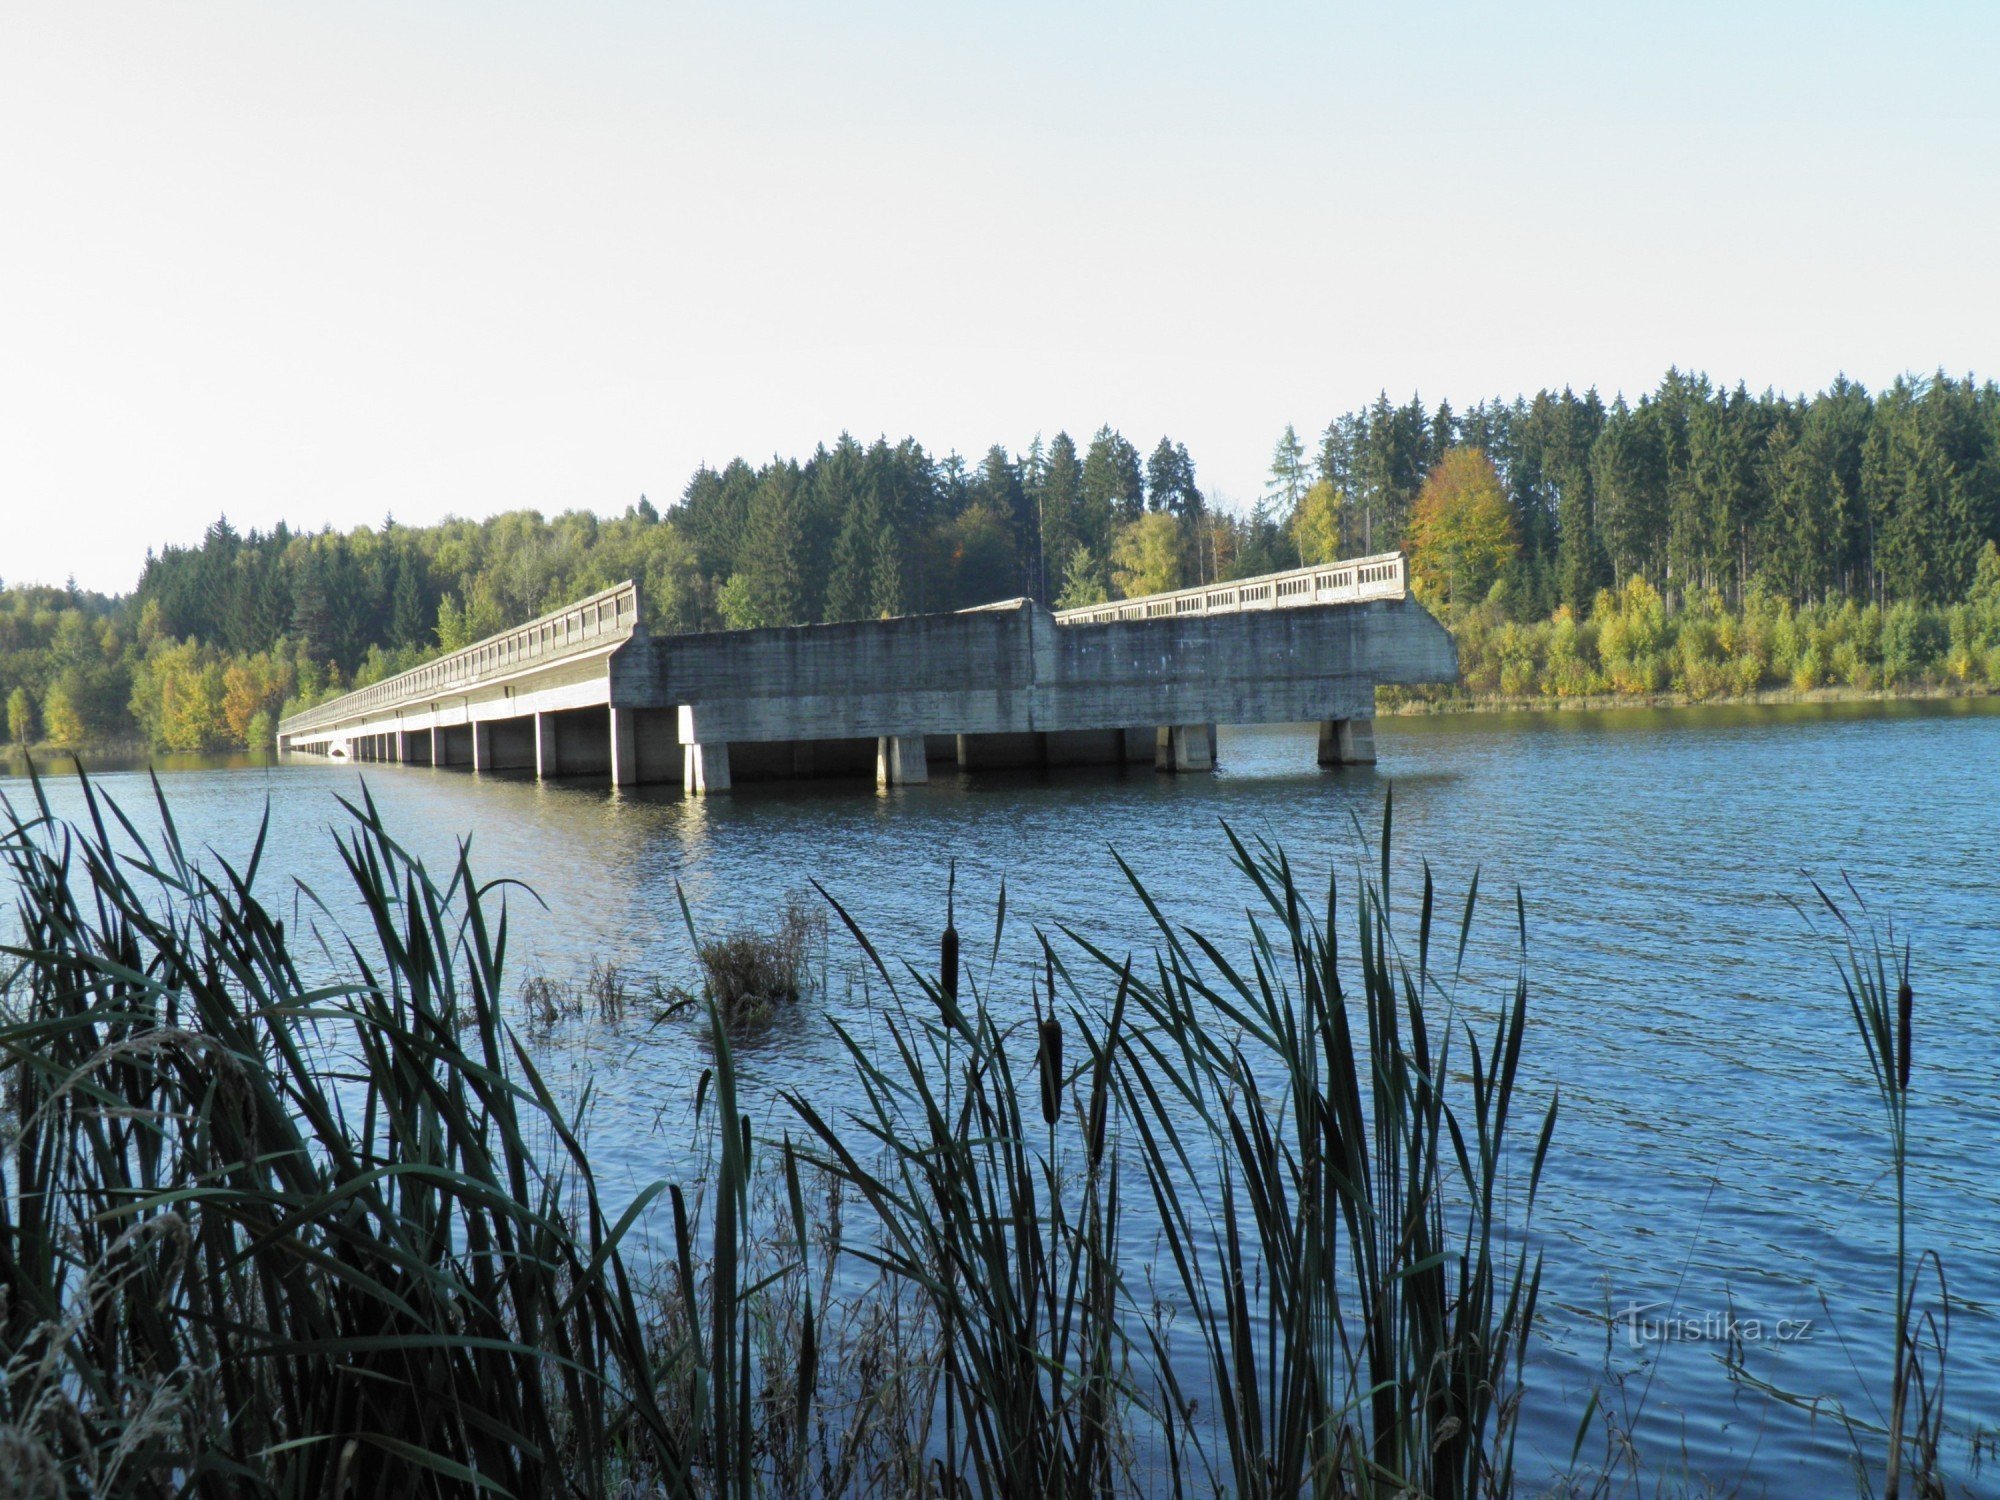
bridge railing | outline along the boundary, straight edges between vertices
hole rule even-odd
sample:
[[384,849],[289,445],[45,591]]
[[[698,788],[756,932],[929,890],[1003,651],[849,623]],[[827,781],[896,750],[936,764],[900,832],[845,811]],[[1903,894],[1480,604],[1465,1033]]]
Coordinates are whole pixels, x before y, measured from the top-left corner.
[[639,625],[640,603],[636,583],[627,581],[418,667],[331,700],[280,721],[279,730],[288,737],[409,704],[425,702],[531,666],[542,665],[605,647],[608,642],[629,638]]
[[1406,592],[1405,563],[1399,551],[1218,584],[1136,597],[1056,612],[1056,620],[1063,625],[1291,608],[1403,597]]

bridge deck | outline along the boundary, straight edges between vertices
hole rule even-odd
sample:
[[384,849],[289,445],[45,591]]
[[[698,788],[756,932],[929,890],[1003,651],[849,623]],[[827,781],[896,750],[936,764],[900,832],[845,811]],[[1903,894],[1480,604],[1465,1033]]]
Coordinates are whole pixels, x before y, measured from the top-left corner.
[[627,582],[412,670],[288,717],[280,724],[280,749],[371,759],[533,771],[540,775],[608,774],[616,784],[679,777],[691,792],[731,785],[731,752],[742,771],[801,775],[875,760],[881,781],[924,780],[926,760],[947,755],[968,766],[1154,759],[1166,769],[1193,769],[1210,764],[1216,723],[1320,721],[1323,763],[1373,758],[1367,726],[1377,684],[1455,681],[1457,657],[1446,632],[1405,592],[1403,558],[1389,554],[1053,613],[1025,599],[961,613],[653,638],[644,629],[637,586]]

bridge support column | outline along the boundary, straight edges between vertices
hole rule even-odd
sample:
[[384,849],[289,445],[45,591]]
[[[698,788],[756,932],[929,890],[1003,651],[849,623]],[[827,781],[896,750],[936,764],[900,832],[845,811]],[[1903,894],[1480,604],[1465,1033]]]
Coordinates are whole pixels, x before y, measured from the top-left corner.
[[683,745],[684,791],[687,795],[703,795],[731,790],[729,747],[727,743],[707,744],[690,743]]
[[535,770],[538,781],[561,775],[562,768],[554,715],[538,712],[534,716],[535,754]]
[[633,709],[622,709],[614,705],[608,708],[611,757],[611,780],[614,787],[635,785],[639,782],[637,715]]
[[1164,771],[1187,772],[1211,770],[1214,765],[1214,726],[1210,724],[1159,726],[1156,739],[1156,768]]
[[1373,735],[1373,718],[1322,720],[1319,727],[1318,764],[1324,767],[1351,764],[1374,764],[1376,760]]
[[491,738],[491,725],[483,722],[475,722],[472,726],[472,756],[473,768],[476,773],[490,771],[494,768]]
[[433,726],[428,731],[430,743],[430,763],[433,768],[441,767],[447,764],[443,731],[439,727]]
[[878,739],[877,762],[877,786],[923,784],[928,782],[927,758],[925,739],[922,735],[882,737]]

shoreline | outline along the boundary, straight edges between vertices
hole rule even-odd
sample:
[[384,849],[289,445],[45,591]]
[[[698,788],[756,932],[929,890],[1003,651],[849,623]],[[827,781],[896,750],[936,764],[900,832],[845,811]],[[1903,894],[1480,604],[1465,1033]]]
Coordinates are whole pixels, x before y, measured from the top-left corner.
[[1481,695],[1442,700],[1415,699],[1381,706],[1377,714],[1385,718],[1530,712],[1541,713],[1602,712],[1607,710],[1747,706],[1796,706],[1992,699],[2000,696],[2000,688],[1968,684],[1864,689],[1845,686],[1815,688],[1804,692],[1788,688],[1769,688],[1754,693],[1702,697],[1670,692],[1646,694],[1593,694],[1574,697]]
[[[1862,689],[1839,685],[1803,691],[1774,687],[1753,693],[1703,697],[1671,692],[1644,694],[1595,694],[1573,697],[1480,695],[1438,700],[1413,699],[1379,705],[1376,714],[1385,719],[1516,713],[1581,713],[1633,709],[1673,709],[1707,707],[1771,707],[2000,699],[2000,688],[1971,684]],[[275,753],[239,749],[210,752],[157,752],[141,740],[118,740],[76,747],[40,743],[23,750],[18,744],[0,744],[0,768],[21,772],[31,757],[39,769],[61,768],[74,757],[84,758],[86,771],[95,760],[120,768],[175,760],[236,757],[260,763],[279,759]]]

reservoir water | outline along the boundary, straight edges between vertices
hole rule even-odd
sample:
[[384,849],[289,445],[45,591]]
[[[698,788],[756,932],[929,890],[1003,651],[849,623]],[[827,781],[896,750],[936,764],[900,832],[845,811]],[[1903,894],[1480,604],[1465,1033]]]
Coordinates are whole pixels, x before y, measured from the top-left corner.
[[[1034,928],[1070,924],[1110,951],[1150,952],[1156,934],[1109,851],[1128,860],[1171,917],[1239,951],[1253,894],[1231,868],[1222,823],[1278,841],[1317,882],[1334,869],[1347,890],[1393,785],[1400,892],[1428,859],[1453,910],[1476,869],[1482,883],[1466,1006],[1497,1005],[1511,974],[1514,889],[1526,902],[1531,993],[1523,1082],[1531,1103],[1560,1088],[1562,1112],[1534,1230],[1547,1258],[1518,1468],[1533,1491],[1565,1472],[1590,1395],[1632,1424],[1644,1489],[1851,1494],[1853,1442],[1835,1409],[1879,1423],[1889,1381],[1894,1233],[1885,1128],[1827,942],[1810,932],[1811,879],[1852,885],[1910,947],[1917,1012],[1911,1238],[1942,1254],[1951,1288],[1947,1463],[1966,1493],[2000,1492],[2000,1048],[2000,702],[1382,719],[1375,769],[1315,770],[1309,728],[1222,732],[1218,773],[1173,779],[1147,770],[960,777],[890,792],[835,782],[752,787],[712,800],[379,765],[364,774],[391,827],[437,864],[467,835],[482,875],[520,877],[541,900],[511,895],[513,974],[573,978],[599,959],[672,982],[692,971],[676,884],[705,930],[766,921],[782,897],[816,877],[890,956],[933,962],[948,866],[956,860],[961,926],[983,972],[996,892],[1006,880],[1009,932],[989,988],[1025,1007]],[[613,1201],[683,1167],[686,1111],[705,1051],[690,1026],[575,1026],[545,1041],[557,1072],[595,1081],[590,1147]],[[338,904],[344,879],[329,833],[362,771],[317,763],[190,767],[160,777],[185,839],[241,858],[268,803],[273,832],[261,888],[276,904],[294,876]],[[838,1109],[849,1071],[824,1011],[868,1033],[858,956],[835,922],[828,991],[739,1051],[752,1098],[796,1086]],[[143,773],[107,771],[99,781],[143,825],[151,793]],[[73,780],[49,782],[58,813],[82,810]],[[1603,1465],[1606,1440],[1595,1423],[1576,1463]],[[27,784],[0,778],[18,806]]]

